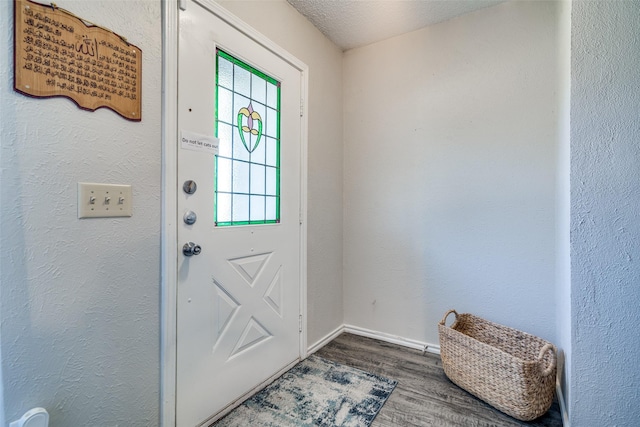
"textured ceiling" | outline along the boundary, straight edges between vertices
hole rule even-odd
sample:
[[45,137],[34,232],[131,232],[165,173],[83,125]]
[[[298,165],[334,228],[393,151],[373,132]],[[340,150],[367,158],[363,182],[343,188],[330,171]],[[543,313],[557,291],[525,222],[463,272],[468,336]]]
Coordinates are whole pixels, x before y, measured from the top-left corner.
[[497,4],[501,0],[287,0],[290,4],[306,17],[326,36],[344,50],[362,46],[391,37],[419,29],[476,10]]

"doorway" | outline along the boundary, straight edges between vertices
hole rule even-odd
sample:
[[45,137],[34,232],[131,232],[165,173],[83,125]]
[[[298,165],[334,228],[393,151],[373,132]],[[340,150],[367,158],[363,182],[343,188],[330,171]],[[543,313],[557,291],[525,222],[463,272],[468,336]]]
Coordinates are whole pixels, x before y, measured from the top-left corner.
[[[306,118],[300,114],[306,88],[306,66],[245,25],[212,1],[184,1],[184,10],[167,12],[167,19],[175,18],[177,29],[168,25],[166,41],[177,38],[178,49],[167,57],[165,86],[168,90],[170,72],[178,83],[176,92],[167,91],[165,99],[165,229],[163,235],[164,260],[163,325],[163,425],[208,425],[262,385],[306,356]],[[196,150],[182,143],[185,135],[205,143],[214,141],[218,149]],[[176,103],[174,110],[170,107],[172,96]],[[221,103],[229,99],[230,108]]]

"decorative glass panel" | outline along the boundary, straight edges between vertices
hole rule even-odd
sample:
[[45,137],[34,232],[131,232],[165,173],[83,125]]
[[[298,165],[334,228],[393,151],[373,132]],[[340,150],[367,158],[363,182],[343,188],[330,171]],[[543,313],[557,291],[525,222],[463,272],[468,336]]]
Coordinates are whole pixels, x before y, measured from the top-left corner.
[[233,114],[232,103],[233,95],[231,91],[223,88],[218,88],[218,105],[220,109],[218,111],[218,118],[221,122],[228,123],[233,123]]
[[266,164],[270,166],[278,166],[278,145],[277,141],[273,138],[267,137],[265,142],[266,158]]
[[219,139],[219,152],[216,158],[215,205],[215,226],[224,226],[279,223],[280,217],[280,82],[219,49],[217,53],[216,92],[216,135]]
[[232,195],[228,193],[217,194],[216,201],[216,214],[218,222],[231,222],[231,199]]

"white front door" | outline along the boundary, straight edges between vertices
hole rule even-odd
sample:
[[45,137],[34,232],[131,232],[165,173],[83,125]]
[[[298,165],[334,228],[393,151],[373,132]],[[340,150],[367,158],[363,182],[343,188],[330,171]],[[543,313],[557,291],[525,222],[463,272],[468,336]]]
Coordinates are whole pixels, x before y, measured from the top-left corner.
[[[217,10],[206,0],[189,3],[179,16],[178,109],[179,152],[178,157],[178,201],[177,218],[179,243],[177,293],[177,341],[176,422],[178,427],[206,425],[232,403],[300,359],[301,225],[301,120],[300,116],[301,72],[280,57],[247,36],[210,10]],[[196,246],[192,256],[182,255],[182,245],[190,241]],[[214,135],[219,137],[218,155],[209,146]]]

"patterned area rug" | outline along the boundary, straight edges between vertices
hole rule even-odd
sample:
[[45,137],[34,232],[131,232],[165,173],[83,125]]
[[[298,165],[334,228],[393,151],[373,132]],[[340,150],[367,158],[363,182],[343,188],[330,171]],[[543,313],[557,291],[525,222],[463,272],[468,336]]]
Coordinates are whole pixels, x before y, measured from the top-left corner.
[[312,355],[294,367],[260,392],[249,399],[225,417],[214,424],[215,427],[240,426],[282,427],[295,426],[322,426],[365,427],[370,425],[397,384],[395,381],[340,364]]

